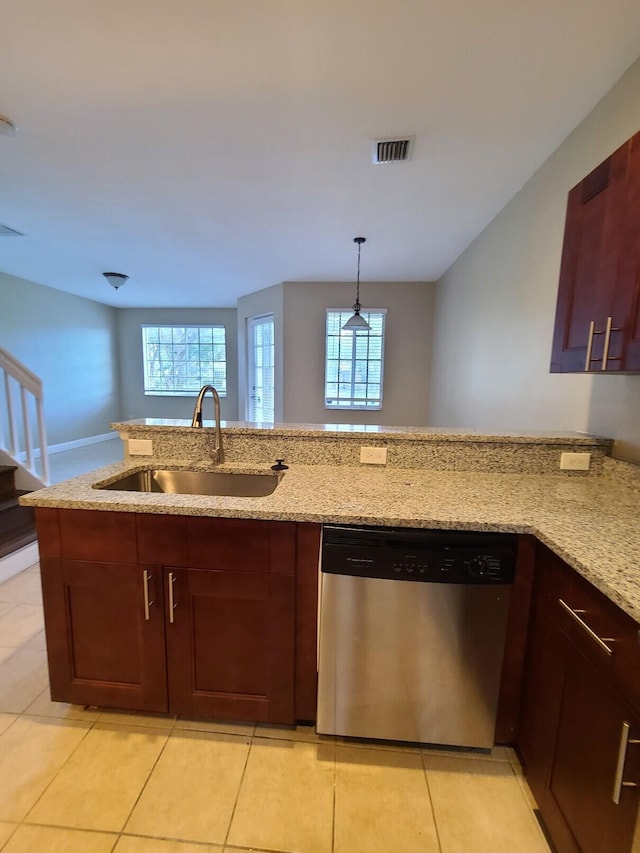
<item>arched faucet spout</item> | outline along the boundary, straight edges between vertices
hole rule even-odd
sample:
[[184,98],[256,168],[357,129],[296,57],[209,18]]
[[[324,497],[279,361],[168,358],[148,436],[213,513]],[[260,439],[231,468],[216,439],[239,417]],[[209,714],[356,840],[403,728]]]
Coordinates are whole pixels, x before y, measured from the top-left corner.
[[203,399],[209,390],[213,396],[214,404],[215,436],[215,444],[210,453],[213,460],[216,464],[220,464],[223,460],[223,447],[220,414],[220,401],[218,391],[211,385],[204,385],[199,392],[195,406],[191,426],[194,428],[202,428],[202,411]]

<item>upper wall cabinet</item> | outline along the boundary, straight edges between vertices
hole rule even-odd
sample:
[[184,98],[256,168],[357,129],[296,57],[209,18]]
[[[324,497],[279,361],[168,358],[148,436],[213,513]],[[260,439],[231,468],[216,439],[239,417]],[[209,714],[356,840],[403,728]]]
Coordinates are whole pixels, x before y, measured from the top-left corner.
[[640,371],[640,133],[637,133],[569,191],[550,372],[628,373]]

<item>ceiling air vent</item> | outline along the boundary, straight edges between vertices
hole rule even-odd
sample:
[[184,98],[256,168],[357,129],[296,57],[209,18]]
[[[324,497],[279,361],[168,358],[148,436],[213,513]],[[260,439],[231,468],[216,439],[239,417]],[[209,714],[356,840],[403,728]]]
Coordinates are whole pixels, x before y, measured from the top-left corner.
[[413,137],[406,137],[404,138],[398,138],[375,140],[373,148],[373,160],[374,164],[385,164],[410,160],[413,146]]
[[0,237],[5,236],[11,237],[12,236],[25,236],[24,234],[3,224],[0,224]]

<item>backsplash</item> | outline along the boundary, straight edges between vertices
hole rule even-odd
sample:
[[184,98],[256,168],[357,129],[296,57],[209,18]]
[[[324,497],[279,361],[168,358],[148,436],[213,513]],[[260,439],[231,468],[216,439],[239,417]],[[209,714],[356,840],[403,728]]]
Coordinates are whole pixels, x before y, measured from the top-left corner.
[[[292,425],[266,429],[232,424],[222,428],[225,463],[273,464],[276,459],[283,458],[287,464],[360,466],[360,447],[387,447],[387,468],[414,468],[438,471],[464,471],[543,474],[560,472],[560,456],[562,452],[591,453],[590,471],[563,471],[565,476],[584,476],[604,474],[604,464],[611,450],[612,441],[582,434],[540,435],[482,435],[465,432],[419,431],[409,428],[404,432],[398,428],[391,432],[332,431],[328,427],[309,425]],[[214,438],[213,428],[193,429],[181,423],[137,421],[114,424],[127,444],[125,436],[153,440],[153,457],[126,456],[135,461],[167,460],[189,462],[206,459]]]

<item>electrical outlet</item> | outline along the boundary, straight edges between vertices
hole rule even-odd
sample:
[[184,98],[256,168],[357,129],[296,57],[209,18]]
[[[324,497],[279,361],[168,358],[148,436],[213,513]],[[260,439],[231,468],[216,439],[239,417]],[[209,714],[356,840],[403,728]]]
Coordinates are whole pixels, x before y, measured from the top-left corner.
[[587,471],[590,467],[590,463],[591,453],[587,452],[561,452],[560,467],[561,470]]
[[129,455],[151,456],[153,453],[153,441],[149,439],[128,439],[128,451]]
[[387,458],[387,447],[360,447],[360,462],[366,464],[386,464]]

